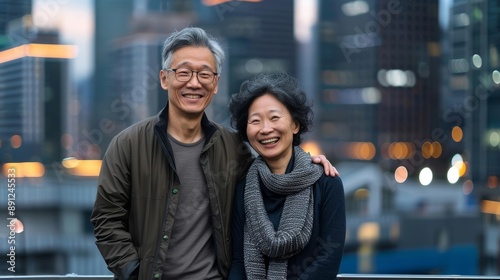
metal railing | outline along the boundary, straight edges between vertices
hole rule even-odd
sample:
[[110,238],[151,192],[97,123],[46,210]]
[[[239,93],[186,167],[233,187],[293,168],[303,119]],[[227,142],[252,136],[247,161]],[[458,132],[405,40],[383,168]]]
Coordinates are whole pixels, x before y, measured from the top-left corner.
[[[494,279],[499,280],[500,276],[488,276],[466,275],[421,275],[399,274],[339,274],[337,278],[340,280],[379,280],[383,279],[398,280],[419,280],[423,279],[430,280],[479,280]],[[57,280],[110,280],[114,277],[110,275],[83,275],[69,274],[67,275],[45,275],[23,276],[0,276],[0,279],[31,280],[48,280],[52,279]]]

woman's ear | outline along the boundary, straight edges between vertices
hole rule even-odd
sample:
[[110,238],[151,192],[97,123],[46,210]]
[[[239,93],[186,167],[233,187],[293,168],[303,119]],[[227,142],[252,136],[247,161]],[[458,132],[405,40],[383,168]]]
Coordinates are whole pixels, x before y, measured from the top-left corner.
[[297,134],[298,133],[300,129],[300,125],[298,121],[294,121],[294,125],[293,123],[294,127],[293,130],[293,134]]

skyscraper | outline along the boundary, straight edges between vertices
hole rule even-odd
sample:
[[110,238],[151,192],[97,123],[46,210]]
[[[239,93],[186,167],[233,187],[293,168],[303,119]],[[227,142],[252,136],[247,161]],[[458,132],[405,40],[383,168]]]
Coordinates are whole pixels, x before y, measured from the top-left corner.
[[[66,155],[66,148],[71,146],[75,135],[71,133],[71,129],[78,130],[76,117],[72,113],[78,110],[78,104],[72,98],[70,64],[77,54],[77,46],[60,44],[59,33],[54,30],[39,30],[22,37],[14,37],[23,39],[0,50],[0,177],[4,178],[8,177],[7,170],[14,170],[15,184],[9,184],[9,188],[1,189],[1,196],[7,198],[1,204],[12,209],[8,217],[20,221],[24,224],[24,231],[5,234],[5,229],[2,229],[0,246],[2,251],[15,251],[16,265],[13,269],[20,274],[64,274],[68,272],[83,272],[100,265],[105,269],[101,262],[96,262],[97,249],[88,245],[93,243],[92,235],[84,230],[90,211],[85,211],[93,198],[95,183],[91,180],[79,180],[71,177],[62,178],[66,171],[61,165],[61,161]],[[9,22],[8,34],[23,35],[25,30],[33,30],[31,15],[24,15],[22,19]],[[69,256],[71,251],[77,251],[90,256],[86,259],[79,256]],[[3,275],[13,272],[7,270],[8,262],[1,265]],[[6,239],[15,237],[15,243]]]
[[496,201],[500,200],[500,186],[498,180],[500,176],[500,114],[498,110],[500,103],[500,27],[498,23],[500,19],[499,13],[500,5],[497,1],[478,1],[465,4],[465,12],[454,15],[456,22],[461,23],[460,19],[466,19],[464,30],[468,39],[464,51],[462,58],[466,60],[470,66],[466,74],[469,82],[465,90],[465,95],[460,105],[460,112],[465,120],[464,136],[466,143],[466,154],[470,160],[470,176],[472,180],[485,196],[496,197]]
[[8,27],[11,21],[16,20],[14,19],[19,19],[26,15],[31,14],[32,8],[32,0],[20,0],[16,1],[0,1],[0,35],[6,35]]
[[[112,91],[112,70],[116,63],[112,58],[111,52],[113,40],[119,37],[129,33],[133,6],[133,1],[94,1],[95,13],[95,25],[99,27],[95,31],[94,49],[95,53],[94,60],[95,68],[93,77],[92,104],[93,111],[97,114],[92,114],[90,122],[93,130],[99,134],[99,138],[94,137],[95,142],[99,145],[101,151],[105,150],[112,136],[113,136],[125,126],[110,110],[112,104],[114,100],[119,100],[120,94]],[[110,120],[112,131],[98,129],[102,124],[103,120]],[[108,20],[112,12],[114,20]],[[102,157],[102,153],[98,157]]]
[[215,105],[219,104],[223,110],[218,110],[218,120],[225,120],[224,124],[228,125],[228,111],[224,108],[231,94],[239,91],[241,83],[257,74],[284,71],[292,75],[297,75],[296,66],[296,53],[297,49],[294,34],[294,5],[288,0],[274,0],[272,1],[231,1],[214,7],[213,17],[208,21],[203,22],[208,28],[209,32],[221,39],[226,52],[226,60],[223,67],[222,77],[226,79],[228,92],[227,96],[218,96],[214,101]]
[[[69,75],[66,75],[69,61],[76,54],[73,46],[58,45],[58,32],[46,31],[36,33],[27,43],[2,50],[2,61],[0,65],[1,77],[0,94],[2,98],[0,102],[0,117],[1,121],[0,132],[0,157],[2,162],[17,161],[34,161],[48,163],[61,160],[64,156],[63,147],[61,140],[68,124],[62,114],[68,114]],[[12,25],[8,31],[31,29],[32,20],[17,21],[20,26]]]
[[[101,27],[96,30],[95,84],[94,97],[95,110],[99,113],[93,116],[93,130],[100,134],[98,144],[104,152],[112,137],[126,127],[138,121],[155,114],[166,104],[167,96],[160,86],[159,79],[159,72],[161,65],[161,48],[164,40],[169,33],[187,26],[196,24],[196,18],[193,13],[195,1],[150,1],[138,0],[125,2],[119,1],[95,1],[96,15],[96,25]],[[110,129],[100,129],[103,123],[107,123]],[[114,19],[110,24],[109,17],[112,12]]]
[[468,180],[464,183],[464,189],[472,193],[482,213],[484,236],[482,244],[483,252],[480,264],[485,274],[498,275],[498,235],[499,225],[498,220],[500,200],[500,111],[500,33],[499,16],[500,4],[496,1],[462,1],[456,0],[453,5],[450,23],[451,30],[456,35],[451,45],[454,55],[450,60],[450,69],[453,74],[452,85],[452,94],[458,97],[450,106],[454,114],[449,119],[463,129],[463,149],[461,154],[468,163],[466,176]]
[[[318,31],[319,35],[318,70],[316,77],[319,88],[317,102],[319,106],[317,116],[321,125],[317,130],[326,154],[339,159],[370,160],[379,162],[389,170],[393,170],[400,165],[406,165],[410,173],[415,174],[422,166],[423,162],[430,164],[441,155],[441,143],[432,135],[435,128],[439,128],[439,95],[440,35],[438,19],[438,0],[410,1],[371,0],[353,1],[325,1],[320,1]],[[435,145],[434,154],[428,152],[427,145]]]

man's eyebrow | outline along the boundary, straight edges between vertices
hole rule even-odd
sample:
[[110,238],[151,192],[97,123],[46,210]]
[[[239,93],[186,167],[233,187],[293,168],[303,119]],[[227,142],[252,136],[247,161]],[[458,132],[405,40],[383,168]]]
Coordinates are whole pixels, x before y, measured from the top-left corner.
[[[177,65],[176,68],[178,68],[186,66],[191,66],[192,64],[192,63],[188,61],[184,61],[186,62],[183,62]],[[214,71],[212,66],[211,66],[207,64],[203,64],[201,67],[201,68],[209,70]]]

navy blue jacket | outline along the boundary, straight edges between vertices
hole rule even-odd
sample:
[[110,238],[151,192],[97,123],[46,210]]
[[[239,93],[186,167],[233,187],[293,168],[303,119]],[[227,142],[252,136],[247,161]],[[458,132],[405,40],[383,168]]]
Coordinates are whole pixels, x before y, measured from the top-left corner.
[[[342,258],[346,232],[345,201],[343,185],[340,177],[329,177],[323,174],[313,187],[314,207],[313,227],[310,240],[303,250],[289,259],[287,279],[312,279],[316,280],[329,279],[336,279]],[[232,224],[233,258],[228,280],[237,280],[246,279],[243,256],[243,230],[245,222],[244,197],[245,179],[238,183],[235,193]],[[261,189],[267,213],[276,231],[278,227],[286,197],[272,192],[261,185]],[[293,165],[293,157],[288,166],[287,172],[290,172]]]

